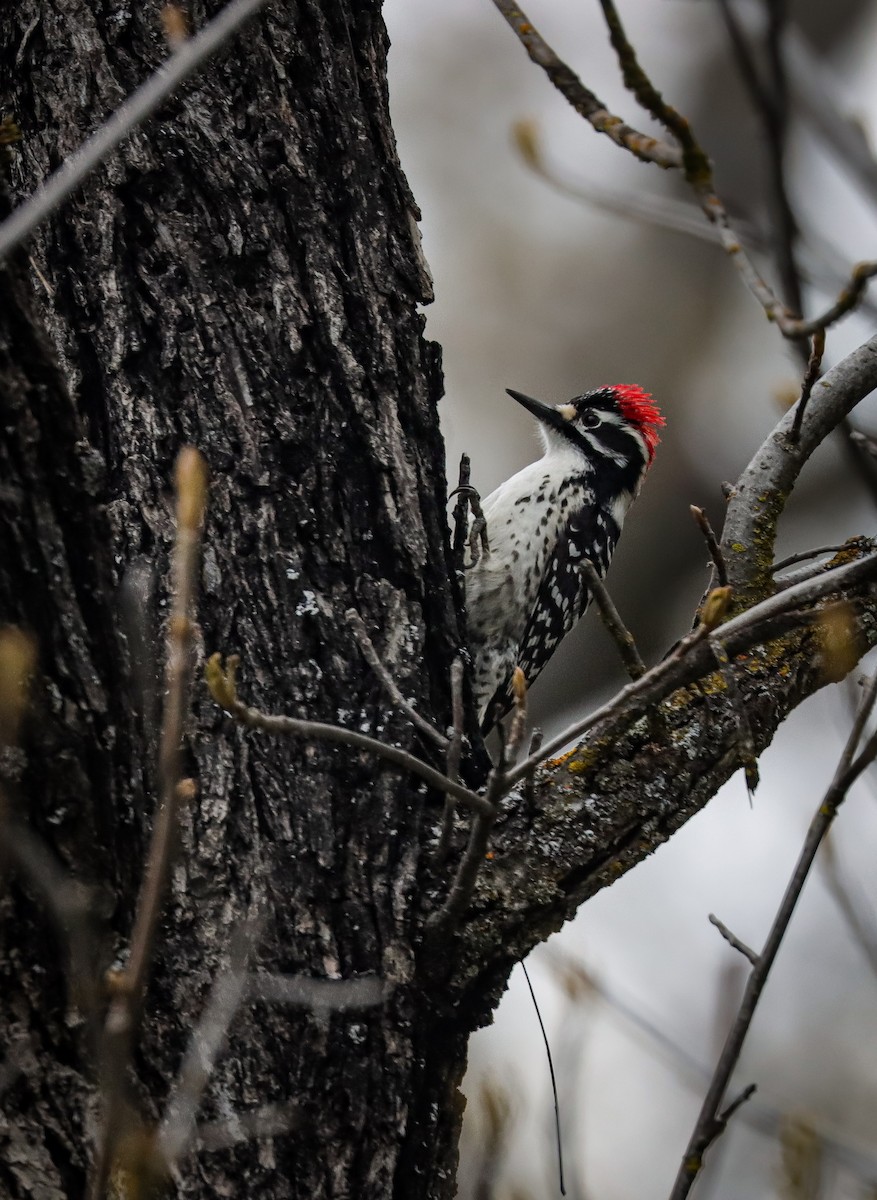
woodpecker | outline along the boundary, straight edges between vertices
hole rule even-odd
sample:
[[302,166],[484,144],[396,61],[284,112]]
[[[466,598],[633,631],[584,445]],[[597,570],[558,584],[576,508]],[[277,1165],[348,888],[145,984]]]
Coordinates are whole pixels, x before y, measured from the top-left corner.
[[589,558],[601,578],[605,575],[629,507],[638,494],[659,442],[658,428],[666,422],[649,394],[635,385],[619,385],[596,388],[554,407],[507,388],[508,394],[536,417],[545,455],[504,482],[482,502],[490,550],[466,571],[466,597],[469,637],[474,662],[473,685],[484,733],[512,706],[511,678],[514,667],[520,666],[530,686],[562,640],[587,610],[591,597],[579,564]]

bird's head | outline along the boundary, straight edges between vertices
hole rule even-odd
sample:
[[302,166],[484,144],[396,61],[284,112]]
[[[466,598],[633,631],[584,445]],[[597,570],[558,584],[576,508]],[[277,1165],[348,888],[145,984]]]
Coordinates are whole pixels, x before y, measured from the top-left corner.
[[651,465],[659,439],[658,429],[665,424],[665,420],[649,394],[636,385],[614,385],[601,387],[582,394],[563,404],[548,405],[510,389],[507,393],[536,417],[548,451],[575,448],[590,462],[597,456],[615,462],[619,467],[634,466],[641,472]]

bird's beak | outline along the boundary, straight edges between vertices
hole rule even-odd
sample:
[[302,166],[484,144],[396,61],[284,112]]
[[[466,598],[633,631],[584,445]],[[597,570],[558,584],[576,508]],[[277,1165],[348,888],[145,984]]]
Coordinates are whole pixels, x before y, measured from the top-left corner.
[[[565,428],[569,419],[574,413],[572,406],[564,405],[557,408],[546,404],[511,389],[506,389],[507,393],[527,410],[543,424],[551,428],[560,430]],[[568,413],[562,410],[567,409]]]

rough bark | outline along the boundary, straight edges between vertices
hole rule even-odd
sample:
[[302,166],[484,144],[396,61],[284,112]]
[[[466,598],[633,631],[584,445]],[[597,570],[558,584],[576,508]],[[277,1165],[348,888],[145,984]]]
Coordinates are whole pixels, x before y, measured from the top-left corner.
[[[180,445],[196,443],[213,473],[201,579],[199,653],[240,652],[242,695],[265,710],[340,722],[434,757],[388,702],[343,618],[355,606],[400,689],[441,726],[447,723],[449,665],[461,639],[448,567],[443,450],[437,429],[438,350],[424,341],[417,306],[430,298],[411,199],[397,162],[384,91],[386,42],[377,0],[303,0],[271,6],[39,232],[32,245],[0,274],[0,618],[31,628],[41,648],[33,711],[21,748],[4,751],[2,785],[69,871],[91,888],[107,964],[125,953],[154,802],[156,717],[170,535],[169,476]],[[430,868],[442,799],[368,757],[334,746],[275,740],[230,724],[197,687],[184,751],[200,794],[186,816],[132,1090],[147,1118],[156,1118],[231,933],[253,911],[266,917],[256,958],[260,968],[309,977],[379,975],[389,986],[384,1007],[331,1014],[256,1004],[240,1011],[204,1109],[209,1120],[275,1103],[295,1106],[295,1128],[186,1163],[179,1195],[451,1197],[467,1035],[490,1012],[513,961],[593,893],[671,834],[738,765],[734,712],[722,694],[678,696],[662,742],[639,725],[610,747],[552,765],[541,779],[534,811],[508,802],[495,831],[495,851],[458,940],[424,943],[423,923],[447,895],[447,872]],[[22,1068],[6,1090],[0,1128],[0,1192],[9,1196],[81,1197],[94,1129],[93,1046],[64,989],[63,966],[32,881],[19,875],[0,900],[0,1027]],[[14,187],[27,194],[167,53],[152,10],[108,0],[99,11],[75,0],[27,0],[0,9],[0,77],[24,136],[15,156]],[[801,638],[780,671],[771,651],[755,654],[739,685],[761,747],[789,709],[819,684],[813,641]],[[863,644],[875,641],[870,601],[862,606]],[[216,6],[193,5],[196,25]]]
[[[40,641],[42,673],[19,794],[68,866],[113,897],[111,954],[125,948],[153,801],[154,723],[147,685],[159,666],[170,524],[167,495],[174,456],[185,442],[201,447],[213,474],[199,614],[202,647],[241,652],[246,694],[267,707],[340,721],[422,751],[404,721],[393,718],[343,619],[351,604],[361,612],[389,669],[422,708],[447,720],[448,668],[458,637],[445,560],[443,451],[437,428],[438,352],[422,339],[417,305],[430,297],[417,239],[416,211],[396,161],[384,90],[386,38],[375,3],[278,5],[182,92],[43,230],[32,246],[43,314],[75,402],[14,322],[6,343],[24,378],[3,400],[17,422],[9,444],[4,517],[14,553],[2,557],[3,617],[28,624]],[[187,753],[201,792],[185,823],[182,853],[151,991],[140,1073],[146,1107],[160,1104],[234,924],[254,908],[268,917],[257,961],[262,968],[316,976],[378,973],[396,986],[381,1012],[328,1017],[258,1006],[235,1021],[233,1054],[211,1088],[208,1117],[279,1101],[300,1106],[294,1135],[204,1157],[181,1194],[388,1195],[450,1194],[457,1117],[447,1102],[463,1069],[465,1022],[436,1021],[414,982],[423,845],[441,809],[404,779],[340,748],[277,743],[233,729],[198,689]],[[8,101],[23,130],[14,181],[25,194],[167,54],[153,8],[31,3],[5,9],[0,20],[0,77],[13,81]],[[37,1177],[64,1195],[81,1195],[85,1167],[83,1046],[65,1025],[64,991],[28,896],[13,889],[6,928],[3,1026],[21,1027],[32,1064],[7,1096],[10,1123],[0,1191],[24,1196]],[[120,619],[148,631],[126,684]]]

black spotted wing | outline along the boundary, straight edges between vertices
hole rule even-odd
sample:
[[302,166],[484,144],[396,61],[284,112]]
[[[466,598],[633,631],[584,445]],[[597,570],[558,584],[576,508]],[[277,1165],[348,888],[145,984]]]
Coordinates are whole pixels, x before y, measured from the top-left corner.
[[[533,607],[519,647],[517,664],[523,670],[528,687],[533,683],[567,633],[575,626],[588,607],[592,598],[580,565],[584,558],[590,558],[600,578],[605,577],[620,533],[619,527],[613,516],[600,506],[589,504],[575,512],[561,533],[544,569]],[[485,730],[489,728],[508,712],[513,702],[510,676],[497,690],[486,710]]]

